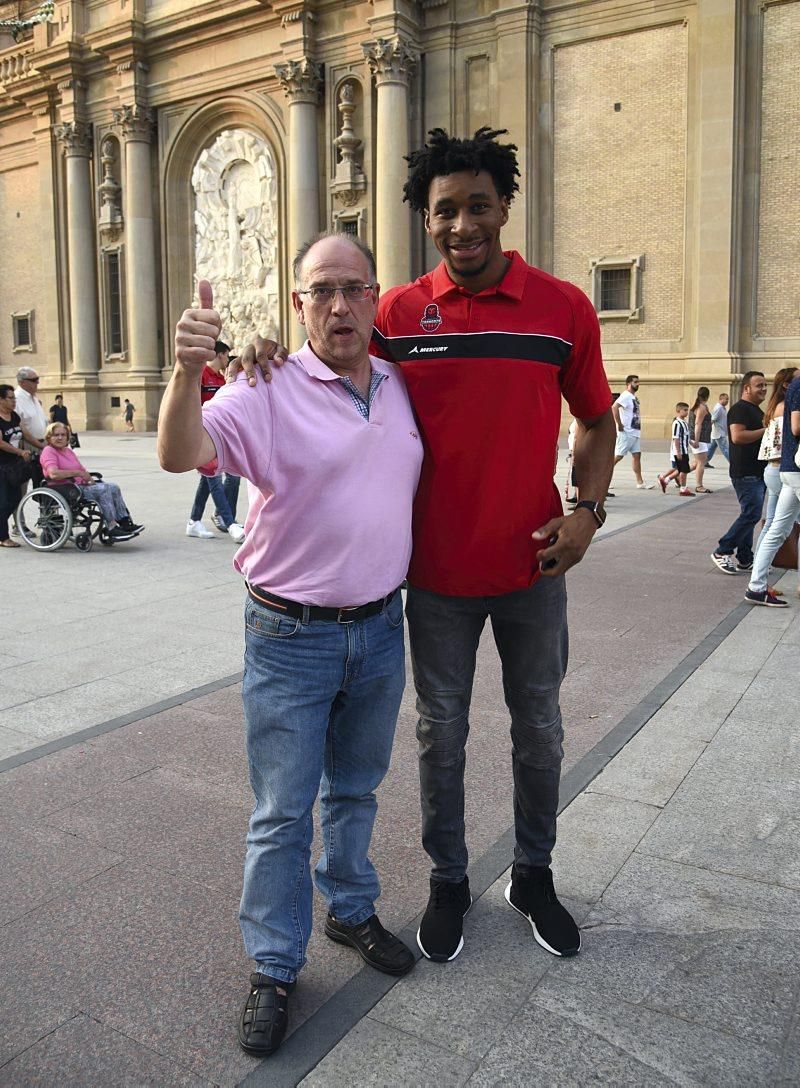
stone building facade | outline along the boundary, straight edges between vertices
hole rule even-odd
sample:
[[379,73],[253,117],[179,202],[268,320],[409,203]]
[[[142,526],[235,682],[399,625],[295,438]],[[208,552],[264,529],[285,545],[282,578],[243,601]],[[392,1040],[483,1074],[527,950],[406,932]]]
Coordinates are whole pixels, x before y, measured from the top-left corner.
[[227,336],[239,350],[255,331],[297,343],[290,302],[289,263],[297,245],[320,228],[354,232],[374,246],[384,288],[409,279],[438,260],[416,218],[401,201],[405,154],[435,125],[463,135],[484,124],[508,129],[519,150],[522,179],[504,240],[530,261],[583,287],[600,313],[607,371],[613,389],[632,371],[641,375],[645,434],[664,435],[676,399],[690,399],[699,384],[736,392],[736,377],[749,368],[773,371],[800,358],[800,0],[350,0],[57,0],[53,3],[0,2],[0,381],[28,362],[40,370],[43,399],[62,391],[77,426],[118,427],[125,397],[135,402],[139,427],[152,427],[171,364],[172,329],[182,309],[195,298],[198,275],[211,279]]

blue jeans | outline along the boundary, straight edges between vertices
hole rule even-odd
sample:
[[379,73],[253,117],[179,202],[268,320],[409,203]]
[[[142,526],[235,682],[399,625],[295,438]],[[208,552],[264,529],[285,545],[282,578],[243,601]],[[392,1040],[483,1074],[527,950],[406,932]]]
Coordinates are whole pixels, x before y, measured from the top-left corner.
[[377,805],[375,793],[388,768],[405,677],[402,597],[399,591],[381,613],[365,620],[346,623],[292,620],[247,599],[243,694],[250,779],[256,802],[249,824],[240,920],[246,950],[260,971],[284,982],[293,982],[304,963],[312,925],[312,885],[309,853],[313,834],[312,809],[320,788],[322,854],[315,871],[315,882],[331,914],[346,925],[358,925],[373,914],[381,886],[368,854]]
[[717,439],[712,439],[710,443],[706,465],[710,464],[713,456],[718,447],[727,461],[729,461],[729,449],[728,438],[724,436],[721,436]]
[[512,763],[514,782],[515,859],[520,870],[549,865],[555,840],[563,733],[559,701],[560,686],[567,667],[568,649],[565,579],[541,578],[532,588],[492,597],[448,597],[409,586],[407,604],[412,663],[417,696],[423,846],[433,862],[432,875],[443,882],[460,882],[466,874],[468,860],[464,815],[465,750],[469,729],[469,715],[477,648],[485,621],[489,617],[502,666],[505,701],[511,716]]
[[123,498],[119,486],[114,483],[103,481],[98,481],[89,485],[79,485],[79,490],[84,498],[96,502],[106,523],[119,520],[130,515]]
[[792,530],[795,522],[800,514],[800,471],[796,472],[780,472],[781,489],[773,519],[769,529],[763,534],[763,538],[756,552],[753,570],[748,589],[762,593],[767,587],[767,580],[770,566],[777,552]]
[[231,514],[232,522],[238,521],[237,514],[237,507],[240,481],[240,477],[225,472],[223,486],[224,492]]
[[757,554],[762,541],[773,520],[782,486],[780,476],[780,463],[770,463],[765,466],[764,479],[767,495],[767,501],[763,525],[753,549],[754,556]]
[[740,514],[718,543],[717,554],[728,555],[736,554],[738,561],[743,564],[751,564],[753,560],[753,531],[761,517],[766,489],[762,477],[748,476],[734,479],[732,483],[740,505]]
[[210,494],[213,500],[217,514],[225,529],[233,523],[234,519],[225,493],[222,474],[210,477],[201,474],[190,515],[191,521],[198,521],[202,520],[207,500]]

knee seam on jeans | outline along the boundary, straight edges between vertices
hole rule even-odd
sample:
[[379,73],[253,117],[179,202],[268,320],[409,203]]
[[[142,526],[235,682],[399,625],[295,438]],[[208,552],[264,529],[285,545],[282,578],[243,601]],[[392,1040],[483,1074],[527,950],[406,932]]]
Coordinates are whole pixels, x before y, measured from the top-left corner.
[[554,721],[545,725],[530,725],[526,728],[512,723],[511,737],[517,759],[525,765],[540,769],[552,769],[560,766],[563,756],[563,742],[564,734],[560,713]]

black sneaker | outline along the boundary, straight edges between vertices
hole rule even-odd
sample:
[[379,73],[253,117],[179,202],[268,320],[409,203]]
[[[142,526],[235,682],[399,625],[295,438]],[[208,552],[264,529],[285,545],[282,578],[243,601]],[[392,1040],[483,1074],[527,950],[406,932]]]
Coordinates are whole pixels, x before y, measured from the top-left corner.
[[294,986],[257,972],[250,975],[250,991],[241,1011],[237,1027],[239,1045],[249,1054],[261,1057],[268,1056],[277,1050],[285,1036],[288,1020],[288,998]]
[[738,571],[745,572],[749,572],[753,570],[753,561],[743,563],[737,559],[736,566]]
[[115,528],[109,531],[110,538],[115,541],[126,541],[132,539],[137,534],[124,528],[118,524]]
[[746,590],[744,597],[745,601],[751,604],[771,607],[784,608],[788,607],[788,602],[779,597],[772,589],[768,588],[763,591]]
[[226,534],[228,531],[227,527],[224,524],[219,514],[213,513],[211,516],[211,521],[220,532]]
[[130,532],[134,535],[139,535],[144,530],[145,526],[135,523],[131,517],[129,516],[119,519],[119,524],[126,532]]
[[557,956],[570,957],[578,953],[581,946],[580,932],[572,917],[556,896],[551,869],[547,867],[533,868],[524,874],[518,872],[515,865],[512,869],[512,879],[505,891],[506,901],[530,922],[536,941],[547,951]]
[[467,878],[459,883],[445,882],[430,878],[430,897],[417,934],[417,944],[425,957],[436,962],[447,962],[455,959],[463,947],[463,919],[473,903]]

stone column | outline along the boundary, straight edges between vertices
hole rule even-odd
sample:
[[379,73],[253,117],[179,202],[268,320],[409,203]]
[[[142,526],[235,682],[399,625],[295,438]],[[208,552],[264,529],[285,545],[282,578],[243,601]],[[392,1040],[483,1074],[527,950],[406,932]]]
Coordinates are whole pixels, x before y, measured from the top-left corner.
[[319,177],[317,131],[317,106],[321,84],[321,68],[307,57],[277,65],[275,71],[289,100],[288,185],[289,236],[288,241],[289,261],[293,260],[298,248],[308,239],[319,232]]
[[689,276],[687,334],[690,347],[700,365],[703,381],[710,385],[722,380],[722,375],[736,369],[732,332],[735,322],[733,264],[735,252],[738,182],[736,107],[737,103],[736,70],[739,61],[737,25],[740,7],[721,0],[701,0],[697,11],[695,67],[699,74],[695,119],[689,133],[691,151],[689,165],[690,221],[687,227]]
[[377,86],[376,153],[374,179],[376,198],[376,257],[379,279],[385,289],[407,282],[410,277],[410,213],[403,201],[403,187],[408,173],[404,157],[409,152],[409,100],[408,91],[410,76],[419,56],[409,42],[398,35],[364,44],[364,54]]
[[151,141],[154,128],[152,110],[141,105],[125,105],[113,111],[115,121],[120,128],[125,142],[125,182],[123,191],[125,231],[125,292],[127,327],[127,342],[131,374],[157,373],[162,368],[158,350],[157,329],[156,267],[151,162]]
[[75,376],[95,376],[99,369],[99,329],[96,260],[96,240],[89,164],[92,143],[91,126],[80,121],[71,121],[55,126],[55,133],[62,146],[66,161],[66,193],[69,299],[72,351],[72,371]]

